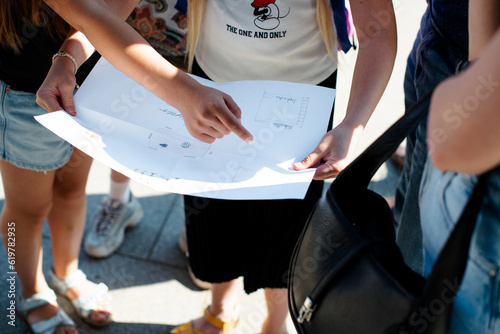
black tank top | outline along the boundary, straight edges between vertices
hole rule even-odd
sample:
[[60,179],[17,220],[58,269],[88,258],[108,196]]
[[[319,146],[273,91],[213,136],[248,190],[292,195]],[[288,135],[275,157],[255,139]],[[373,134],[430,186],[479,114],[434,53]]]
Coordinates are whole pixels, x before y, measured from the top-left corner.
[[54,38],[49,35],[43,27],[36,27],[25,18],[19,17],[14,17],[18,27],[19,37],[22,44],[21,54],[17,54],[11,49],[7,47],[0,48],[0,79],[9,85],[14,89],[29,92],[36,92],[43,81],[51,65],[52,59],[52,55],[57,52],[64,39],[65,38]]

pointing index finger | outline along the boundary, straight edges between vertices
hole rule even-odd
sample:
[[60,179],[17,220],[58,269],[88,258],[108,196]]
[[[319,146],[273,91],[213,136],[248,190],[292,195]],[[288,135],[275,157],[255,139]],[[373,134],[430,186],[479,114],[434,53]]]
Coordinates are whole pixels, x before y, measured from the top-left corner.
[[225,100],[227,108],[229,109],[229,112],[225,114],[221,114],[218,119],[232,132],[233,132],[240,138],[248,144],[251,144],[253,141],[253,137],[251,133],[242,125],[240,117],[241,113],[240,109],[230,97]]
[[223,124],[232,132],[234,132],[237,136],[248,144],[251,144],[253,141],[253,137],[251,133],[237,120],[233,120],[235,121],[228,124],[227,123]]

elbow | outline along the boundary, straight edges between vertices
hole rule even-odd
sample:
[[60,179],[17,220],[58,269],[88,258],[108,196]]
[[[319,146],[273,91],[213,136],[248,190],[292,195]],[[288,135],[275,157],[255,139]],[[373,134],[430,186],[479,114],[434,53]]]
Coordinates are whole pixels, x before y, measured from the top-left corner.
[[479,147],[466,145],[462,147],[455,143],[453,143],[453,139],[446,140],[443,142],[438,142],[430,140],[428,135],[427,145],[428,151],[428,158],[434,167],[444,172],[447,171],[451,171],[470,174],[480,174],[497,165],[497,160],[491,161],[491,154],[483,148]]
[[442,171],[447,171],[451,169],[452,163],[450,163],[450,158],[448,154],[445,153],[443,149],[438,146],[433,146],[435,147],[428,146],[429,148],[429,157],[430,161],[434,167]]
[[395,58],[397,51],[397,28],[394,10],[392,6],[392,1],[384,8],[372,9],[370,14],[369,14],[361,20],[354,20],[357,38],[359,45],[359,50],[367,49],[371,51],[375,49],[379,49],[384,51],[385,55]]
[[452,160],[454,156],[456,147],[453,146],[453,143],[450,143],[451,138],[436,118],[434,113],[430,112],[427,127],[427,136],[426,141],[429,159],[436,168],[443,171],[448,171],[453,164]]
[[396,59],[397,51],[397,40],[396,33],[386,29],[385,29],[372,36],[366,36],[358,37],[358,58],[368,58],[372,64],[377,64],[373,68],[384,66],[389,72],[392,72]]

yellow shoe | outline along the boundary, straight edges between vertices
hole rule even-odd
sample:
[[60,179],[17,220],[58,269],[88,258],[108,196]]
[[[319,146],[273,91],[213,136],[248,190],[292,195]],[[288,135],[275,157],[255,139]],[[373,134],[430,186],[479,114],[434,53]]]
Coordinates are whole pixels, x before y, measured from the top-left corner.
[[[229,334],[237,325],[239,321],[239,318],[235,319],[231,319],[229,322],[224,322],[214,317],[210,312],[208,306],[205,310],[204,315],[207,321],[214,326],[221,329],[220,334]],[[170,331],[171,334],[206,334],[199,330],[193,328],[193,321],[189,321],[189,322],[179,326]]]

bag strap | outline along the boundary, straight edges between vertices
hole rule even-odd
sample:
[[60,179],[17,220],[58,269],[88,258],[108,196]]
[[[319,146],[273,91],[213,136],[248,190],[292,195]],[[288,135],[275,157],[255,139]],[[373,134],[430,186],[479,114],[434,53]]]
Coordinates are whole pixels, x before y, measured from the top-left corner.
[[338,186],[349,189],[355,186],[366,188],[373,177],[382,164],[395,152],[401,142],[407,137],[408,133],[417,127],[421,119],[427,116],[433,89],[431,89],[420,98],[414,105],[409,108],[401,118],[390,127],[337,176],[334,183]]
[[[476,185],[457,223],[437,259],[423,289],[421,300],[416,305],[414,311],[410,315],[409,320],[414,324],[419,324],[419,328],[411,327],[407,322],[405,330],[410,333],[418,331],[418,333],[447,333],[450,311],[464,274],[471,240],[475,225],[487,184],[489,172],[479,177]],[[374,175],[380,167],[395,151],[399,145],[411,131],[415,129],[423,118],[427,116],[433,89],[425,94],[411,107],[405,113],[402,117],[387,130],[348,166],[338,175],[332,186],[336,190],[340,189],[344,192],[357,187],[366,189]],[[421,310],[431,311],[438,306],[444,308],[436,310],[438,314],[432,316],[432,321],[429,320],[429,313]],[[443,300],[443,291],[450,291],[453,297]],[[425,330],[422,330],[422,323],[426,324]]]

